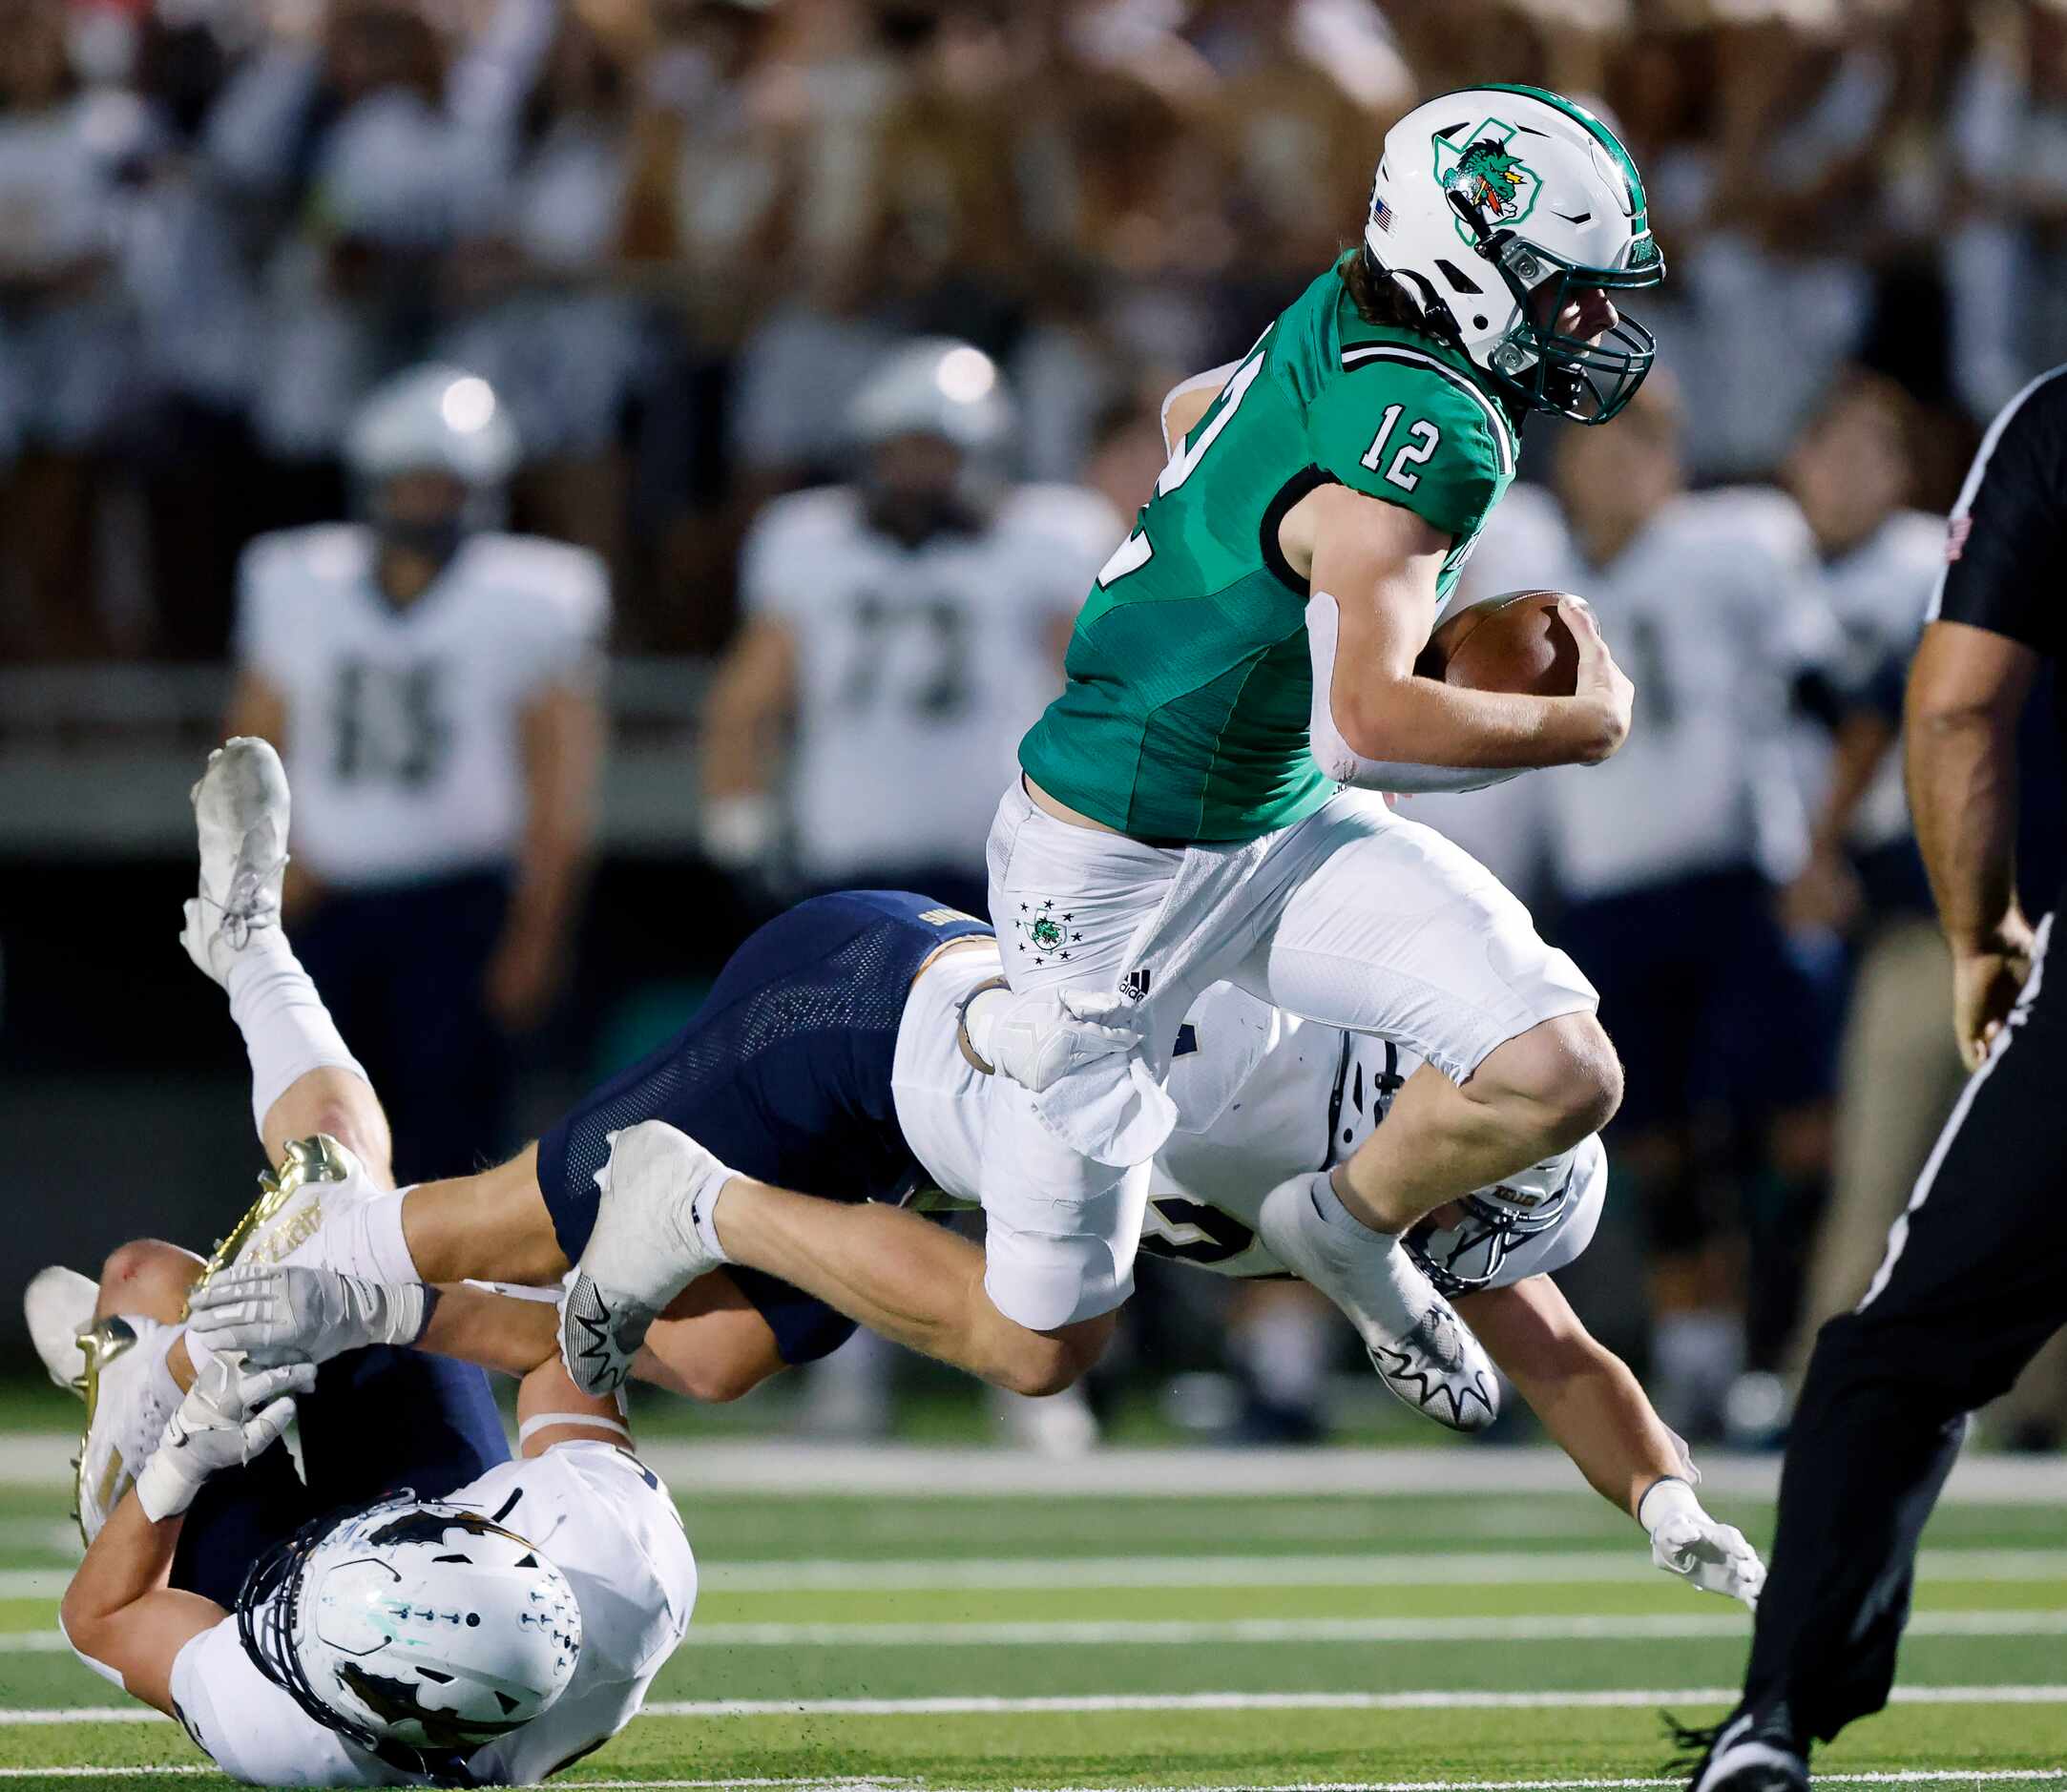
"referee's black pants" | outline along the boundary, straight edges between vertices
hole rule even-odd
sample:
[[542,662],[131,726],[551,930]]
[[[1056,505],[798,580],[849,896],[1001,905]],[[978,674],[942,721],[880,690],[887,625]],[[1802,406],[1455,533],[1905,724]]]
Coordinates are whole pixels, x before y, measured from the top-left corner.
[[1895,1673],[1897,1644],[1909,1613],[1917,1541],[1959,1449],[1969,1413],[2008,1389],[2031,1356],[2067,1321],[2067,962],[2047,978],[2051,916],[2042,927],[2034,969],[2005,1034],[1963,1091],[1861,1306],[1822,1327],[1807,1372],[1785,1461],[1771,1574],[1760,1602],[1743,1704],[1766,1734],[1785,1728],[1801,1746],[1885,1705]]

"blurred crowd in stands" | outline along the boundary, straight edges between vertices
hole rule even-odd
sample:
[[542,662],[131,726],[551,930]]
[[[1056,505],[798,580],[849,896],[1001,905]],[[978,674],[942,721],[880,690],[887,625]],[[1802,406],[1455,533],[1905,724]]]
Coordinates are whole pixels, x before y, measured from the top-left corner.
[[[1772,1436],[1806,1324],[1854,1298],[1957,1083],[1938,946],[1893,769],[1901,678],[1941,552],[1943,515],[1986,419],[2036,371],[2067,356],[2067,4],[2060,0],[0,0],[0,663],[225,657],[244,546],[260,532],[349,514],[346,426],[384,379],[434,359],[490,381],[517,430],[513,525],[591,549],[608,572],[611,649],[720,662],[710,715],[726,722],[684,850],[782,894],[781,731],[851,761],[864,701],[901,702],[913,737],[866,756],[913,767],[876,813],[841,795],[842,858],[791,805],[787,891],[923,863],[981,893],[981,824],[959,859],[898,817],[984,813],[1073,604],[1161,464],[1159,398],[1177,379],[1232,357],[1359,232],[1383,131],[1416,99],[1451,87],[1517,80],[1576,94],[1615,120],[1643,171],[1670,280],[1643,310],[1669,372],[1611,429],[1532,428],[1524,479],[1481,547],[1475,589],[1563,584],[1587,592],[1642,694],[1632,745],[1606,774],[1565,772],[1407,811],[1457,833],[1529,899],[1600,985],[1633,1093],[1612,1142],[1635,1251],[1588,1317],[1619,1305],[1669,1418],[1694,1435]],[[990,592],[861,593],[843,636],[804,614],[868,553],[920,551],[893,520],[782,508],[798,488],[905,477],[856,439],[850,403],[913,336],[959,339],[991,356],[1013,401],[1008,436],[983,450],[1014,479],[1089,490],[994,524],[996,552],[1039,569],[995,681],[964,662]],[[1283,1290],[1242,1299],[1235,1352],[1252,1435],[1310,1435],[1332,1347]],[[2060,1438],[2067,1370],[2049,1362],[2003,1433],[2037,1445]],[[857,679],[810,657],[838,639],[892,675]]]
[[599,550],[616,573],[621,646],[707,652],[727,638],[738,535],[759,498],[829,469],[838,405],[894,337],[942,330],[998,355],[1021,396],[1020,471],[1071,478],[1170,376],[1223,360],[1358,227],[1381,130],[1417,95],[1489,78],[1539,82],[1593,97],[1618,122],[1645,170],[1673,280],[1653,322],[1700,425],[1689,447],[1698,480],[1768,472],[1837,364],[1863,357],[1932,407],[1925,477],[1937,492],[1963,460],[1967,427],[2067,345],[2067,10],[2046,0],[0,0],[0,652],[11,658],[220,654],[236,550],[251,532],[338,510],[337,441],[352,405],[385,373],[437,353],[499,384],[527,443],[520,520]]

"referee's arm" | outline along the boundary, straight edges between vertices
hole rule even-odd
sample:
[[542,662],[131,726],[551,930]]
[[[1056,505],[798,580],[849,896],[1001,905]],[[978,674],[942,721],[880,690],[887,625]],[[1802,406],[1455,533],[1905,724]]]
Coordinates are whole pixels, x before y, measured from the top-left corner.
[[2016,729],[2041,660],[2057,653],[2067,514],[2067,379],[2059,369],[2026,387],[1991,427],[1950,519],[1946,565],[1909,681],[1905,708],[1907,778],[1915,830],[1954,964],[1954,1028],[1968,1068],[1976,1068],[2004,1023],[2030,969],[2033,933],[2016,897],[2015,856],[2017,797]]
[[2008,1014],[2029,970],[2032,930],[2017,903],[2015,880],[2017,719],[2038,668],[2037,653],[1989,630],[1957,622],[1930,623],[1911,670],[1906,702],[1906,770],[1915,831],[1954,963],[1954,1028],[1968,1069],[1976,1068]]

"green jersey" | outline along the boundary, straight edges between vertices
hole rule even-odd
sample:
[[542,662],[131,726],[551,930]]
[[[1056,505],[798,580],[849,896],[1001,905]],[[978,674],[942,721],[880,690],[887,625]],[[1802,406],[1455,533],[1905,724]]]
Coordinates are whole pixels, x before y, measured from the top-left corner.
[[1464,355],[1421,334],[1365,323],[1332,269],[1276,319],[1171,458],[1131,534],[1106,564],[1077,618],[1066,659],[1067,686],[1020,744],[1027,774],[1065,804],[1135,838],[1162,844],[1242,842],[1294,822],[1317,809],[1334,789],[1308,752],[1312,678],[1305,625],[1308,586],[1285,561],[1277,538],[1282,518],[1309,490],[1331,481],[1409,509],[1453,540],[1438,580],[1446,599],[1492,508],[1514,477],[1516,428]]

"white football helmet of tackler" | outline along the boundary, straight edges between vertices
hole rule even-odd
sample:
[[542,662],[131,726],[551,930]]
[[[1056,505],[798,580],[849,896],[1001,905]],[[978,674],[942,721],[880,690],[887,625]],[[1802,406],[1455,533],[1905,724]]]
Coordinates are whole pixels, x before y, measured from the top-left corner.
[[1559,333],[1555,324],[1569,294],[1598,286],[1613,294],[1660,283],[1665,265],[1649,227],[1645,194],[1636,166],[1616,135],[1587,109],[1544,89],[1491,84],[1441,95],[1409,112],[1386,135],[1361,252],[1403,287],[1436,334],[1451,338],[1501,393],[1516,404],[1587,423],[1604,423],[1627,404],[1654,362],[1657,344],[1647,329],[1624,317],[1597,342]]
[[527,1540],[476,1511],[405,1495],[341,1518],[324,1518],[282,1545],[255,1567],[240,1597],[237,1619],[246,1652],[315,1721],[387,1758],[431,1759],[470,1753],[540,1716],[567,1690],[582,1648],[582,1615],[566,1576]]

